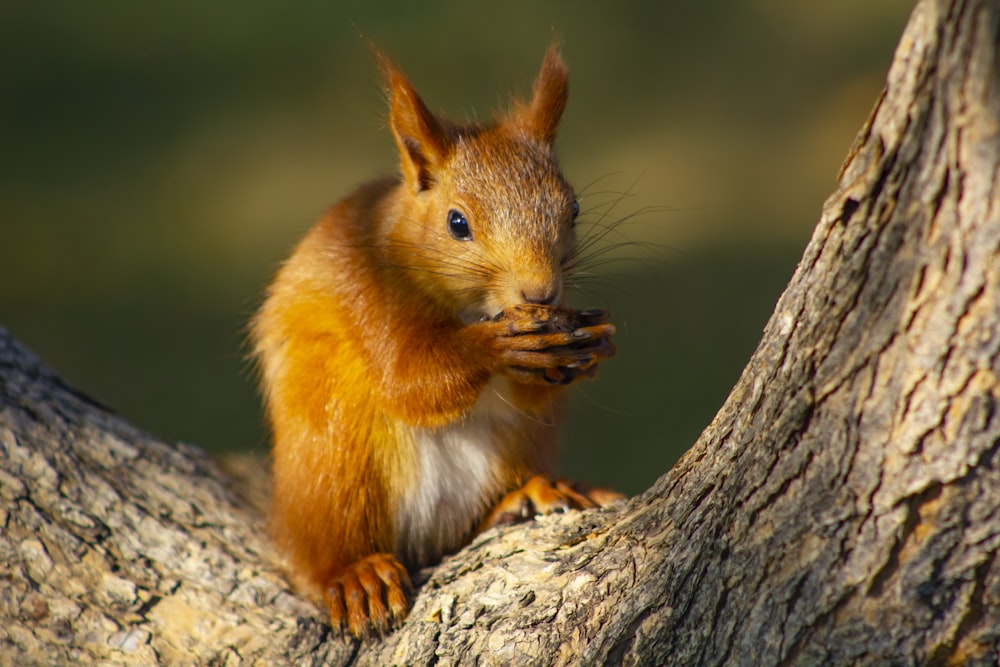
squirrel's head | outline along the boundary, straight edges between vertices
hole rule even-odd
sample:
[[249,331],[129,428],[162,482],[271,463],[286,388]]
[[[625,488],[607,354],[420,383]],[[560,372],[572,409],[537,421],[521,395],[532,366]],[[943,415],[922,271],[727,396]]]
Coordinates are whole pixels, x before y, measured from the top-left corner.
[[467,322],[495,314],[512,305],[526,303],[559,305],[565,298],[565,270],[575,250],[574,221],[579,208],[572,188],[562,177],[552,148],[567,98],[569,77],[555,44],[546,54],[529,103],[515,103],[512,109],[489,125],[457,125],[431,113],[404,76],[380,55],[390,99],[390,124],[400,153],[403,183],[385,232],[398,263],[414,270],[415,279],[447,307]]

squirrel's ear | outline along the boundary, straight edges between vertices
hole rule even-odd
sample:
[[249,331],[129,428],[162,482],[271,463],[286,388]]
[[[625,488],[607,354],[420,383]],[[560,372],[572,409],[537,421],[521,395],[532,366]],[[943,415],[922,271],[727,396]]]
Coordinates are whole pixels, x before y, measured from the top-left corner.
[[437,171],[442,167],[451,149],[451,141],[446,130],[439,119],[431,113],[406,78],[383,54],[376,52],[390,106],[390,125],[400,153],[402,170],[406,182],[417,191],[426,190],[433,185]]
[[558,42],[553,42],[546,55],[534,85],[532,99],[529,106],[519,109],[518,120],[530,135],[547,144],[551,144],[556,136],[560,120],[566,106],[568,95],[568,71],[560,55]]

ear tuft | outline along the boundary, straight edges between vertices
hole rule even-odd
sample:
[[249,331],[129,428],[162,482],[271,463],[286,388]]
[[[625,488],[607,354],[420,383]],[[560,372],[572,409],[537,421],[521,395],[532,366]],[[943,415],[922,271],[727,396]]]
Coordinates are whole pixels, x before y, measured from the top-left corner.
[[451,150],[451,140],[443,124],[426,106],[402,72],[398,70],[384,54],[373,48],[378,62],[390,107],[390,125],[400,153],[401,165],[405,180],[417,192],[429,189],[435,181],[437,172],[443,165]]
[[558,42],[553,42],[544,59],[539,73],[533,87],[532,99],[528,107],[521,110],[518,120],[530,135],[543,142],[550,145],[554,142],[562,115],[566,106],[568,95],[568,72],[560,54]]

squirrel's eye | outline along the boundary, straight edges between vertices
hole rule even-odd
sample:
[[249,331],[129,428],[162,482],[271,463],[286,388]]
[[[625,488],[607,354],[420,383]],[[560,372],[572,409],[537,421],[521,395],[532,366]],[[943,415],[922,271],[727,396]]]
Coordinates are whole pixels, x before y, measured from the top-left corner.
[[463,213],[453,209],[448,212],[448,228],[449,232],[454,239],[462,241],[467,241],[472,239],[472,233],[468,221]]
[[571,210],[571,221],[574,224],[580,212],[580,208],[578,200],[574,199],[572,203]]

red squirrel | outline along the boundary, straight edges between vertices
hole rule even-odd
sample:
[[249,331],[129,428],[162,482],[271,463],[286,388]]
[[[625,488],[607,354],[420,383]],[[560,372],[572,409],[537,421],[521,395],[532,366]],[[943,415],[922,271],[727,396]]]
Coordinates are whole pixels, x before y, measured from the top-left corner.
[[333,628],[361,637],[397,625],[408,611],[409,570],[437,562],[489,526],[571,508],[595,507],[619,495],[551,481],[566,385],[595,374],[598,362],[614,356],[613,326],[602,311],[573,311],[565,306],[568,272],[576,258],[574,222],[580,207],[555,158],[552,146],[567,99],[568,73],[555,44],[546,54],[529,103],[519,103],[491,124],[458,124],[432,114],[401,72],[379,53],[402,175],[366,184],[325,212],[278,271],[250,328],[273,439],[273,487],[269,526],[293,580],[305,593],[325,599]]

